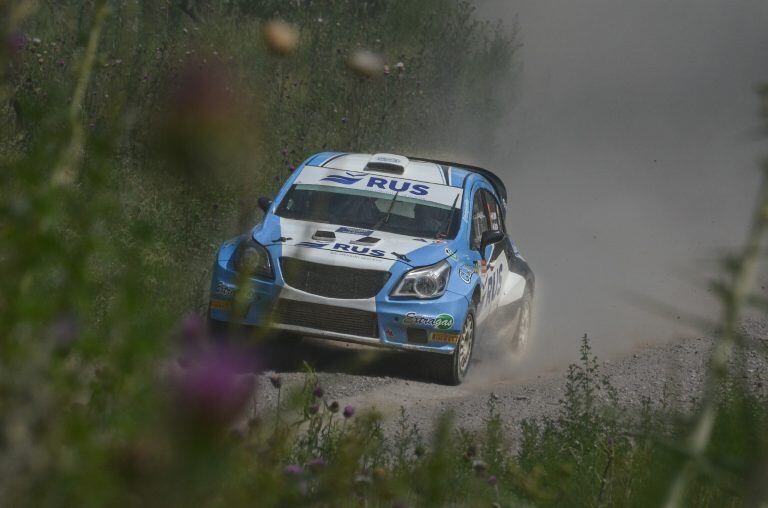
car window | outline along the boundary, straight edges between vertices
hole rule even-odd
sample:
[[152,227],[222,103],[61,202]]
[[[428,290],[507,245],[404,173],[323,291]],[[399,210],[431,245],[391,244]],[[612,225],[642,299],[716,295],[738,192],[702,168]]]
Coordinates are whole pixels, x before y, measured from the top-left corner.
[[486,212],[488,216],[491,230],[506,232],[504,224],[504,216],[500,206],[497,200],[489,191],[482,190],[485,201]]
[[317,185],[298,184],[292,186],[276,210],[276,215],[285,218],[377,230],[420,238],[445,239],[455,238],[460,226],[462,212],[454,207],[401,195],[389,195],[377,192]]
[[489,229],[488,218],[486,214],[485,205],[482,195],[483,190],[478,190],[473,197],[472,214],[471,247],[474,249],[479,249],[482,234]]

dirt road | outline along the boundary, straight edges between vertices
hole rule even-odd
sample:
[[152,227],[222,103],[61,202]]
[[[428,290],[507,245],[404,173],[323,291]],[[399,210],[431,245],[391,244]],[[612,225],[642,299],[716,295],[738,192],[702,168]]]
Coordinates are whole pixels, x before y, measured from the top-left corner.
[[[557,414],[565,382],[565,367],[530,375],[517,375],[524,358],[495,360],[481,358],[475,361],[466,382],[457,388],[431,383],[420,374],[424,369],[419,357],[390,352],[368,350],[348,345],[333,344],[305,339],[289,363],[276,369],[287,387],[301,385],[306,377],[301,370],[302,358],[311,361],[329,400],[338,400],[342,405],[351,404],[359,411],[373,407],[382,412],[390,426],[403,407],[411,420],[422,429],[429,429],[436,416],[445,410],[453,410],[460,426],[471,429],[480,428],[487,413],[486,405],[489,397],[494,397],[501,415],[514,432],[521,420]],[[707,337],[694,337],[669,344],[643,346],[627,356],[601,361],[601,367],[617,390],[622,406],[639,408],[645,398],[655,405],[666,404],[670,407],[688,408],[700,392],[712,339]],[[765,392],[768,388],[768,322],[755,320],[744,323],[751,347],[744,355],[747,376],[754,389]],[[266,379],[262,379],[253,411],[269,411],[275,404],[276,392]],[[578,360],[578,351],[575,346],[572,355],[574,361]]]

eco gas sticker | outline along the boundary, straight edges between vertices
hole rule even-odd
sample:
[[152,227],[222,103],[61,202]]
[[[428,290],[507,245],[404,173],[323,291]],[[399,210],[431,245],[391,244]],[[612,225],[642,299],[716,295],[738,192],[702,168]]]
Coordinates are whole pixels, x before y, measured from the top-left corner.
[[452,315],[448,314],[441,314],[435,317],[433,317],[418,315],[414,312],[408,312],[403,319],[403,324],[408,326],[413,325],[427,326],[441,330],[450,329],[454,323],[454,319]]

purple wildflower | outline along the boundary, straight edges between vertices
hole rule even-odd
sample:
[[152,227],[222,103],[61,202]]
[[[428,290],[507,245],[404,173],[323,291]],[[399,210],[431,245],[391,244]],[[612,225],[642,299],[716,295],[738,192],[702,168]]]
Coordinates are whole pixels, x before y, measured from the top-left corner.
[[7,47],[9,51],[12,55],[22,51],[26,48],[27,42],[27,37],[21,33],[17,32],[8,36],[6,43]]
[[205,322],[197,313],[189,313],[183,318],[181,322],[179,335],[182,343],[188,345],[195,344],[201,341],[206,336],[206,327]]
[[313,396],[316,398],[322,398],[324,394],[324,391],[322,387],[318,386],[317,385],[313,391]]
[[281,153],[283,157],[287,157],[288,153],[288,149],[287,148],[283,148],[281,151]]
[[331,413],[338,413],[339,409],[340,409],[340,403],[339,405],[338,401],[334,401],[329,405],[329,409]]
[[286,466],[283,471],[286,475],[297,476],[295,475],[300,475],[304,472],[303,468],[299,465],[295,464],[291,464],[291,465]]
[[326,462],[323,458],[319,457],[316,457],[311,460],[307,463],[307,467],[310,469],[315,471],[323,468],[326,466]]
[[497,485],[498,481],[496,476],[495,475],[491,475],[487,480],[487,482],[490,486],[494,487]]
[[344,409],[342,415],[343,413],[344,418],[350,418],[355,415],[355,410],[353,406],[350,405],[346,405]]
[[68,351],[80,335],[81,331],[80,324],[75,316],[70,314],[65,314],[56,319],[49,327],[49,332],[54,342],[54,348],[58,351],[63,352]]
[[177,390],[180,409],[185,414],[187,421],[209,428],[224,428],[242,412],[255,388],[255,378],[251,376],[239,376],[238,372],[242,367],[242,359],[237,355],[224,351],[212,351],[190,358],[189,368],[182,372],[177,381]]
[[59,58],[61,59],[58,59],[56,63],[57,63],[58,66],[63,67],[66,63],[66,62],[63,58]]
[[308,407],[308,409],[310,414],[314,414],[313,415],[318,413],[320,408],[319,404],[314,404]]

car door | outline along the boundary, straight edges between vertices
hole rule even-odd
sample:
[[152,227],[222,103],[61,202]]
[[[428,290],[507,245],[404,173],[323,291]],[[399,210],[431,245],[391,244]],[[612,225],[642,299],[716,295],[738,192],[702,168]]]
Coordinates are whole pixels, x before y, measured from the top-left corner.
[[[499,298],[508,270],[508,262],[505,250],[505,241],[486,246],[485,259],[485,276],[483,280],[482,297],[483,304],[487,311],[487,316],[495,322],[499,304]],[[479,193],[481,197],[483,210],[487,226],[487,230],[504,232],[503,221],[503,215],[496,199],[488,189],[481,189]]]
[[[487,215],[485,211],[485,203],[482,196],[482,190],[479,186],[474,189],[472,201],[471,218],[470,247],[471,256],[475,266],[475,270],[479,276],[481,291],[481,298],[477,308],[477,319],[479,323],[484,322],[490,313],[484,297],[484,291],[488,277],[487,262],[487,257],[483,257],[480,252],[480,246],[483,233],[489,229],[489,225]],[[486,248],[486,252],[490,254],[490,248]]]
[[497,245],[493,256],[498,256],[495,267],[499,272],[499,287],[494,308],[494,315],[497,327],[503,338],[514,332],[517,323],[519,304],[524,293],[526,281],[515,267],[518,260],[518,254],[507,231],[503,209],[492,194],[487,193],[485,197],[489,207],[490,224],[491,228],[501,230],[507,235],[505,239]]

